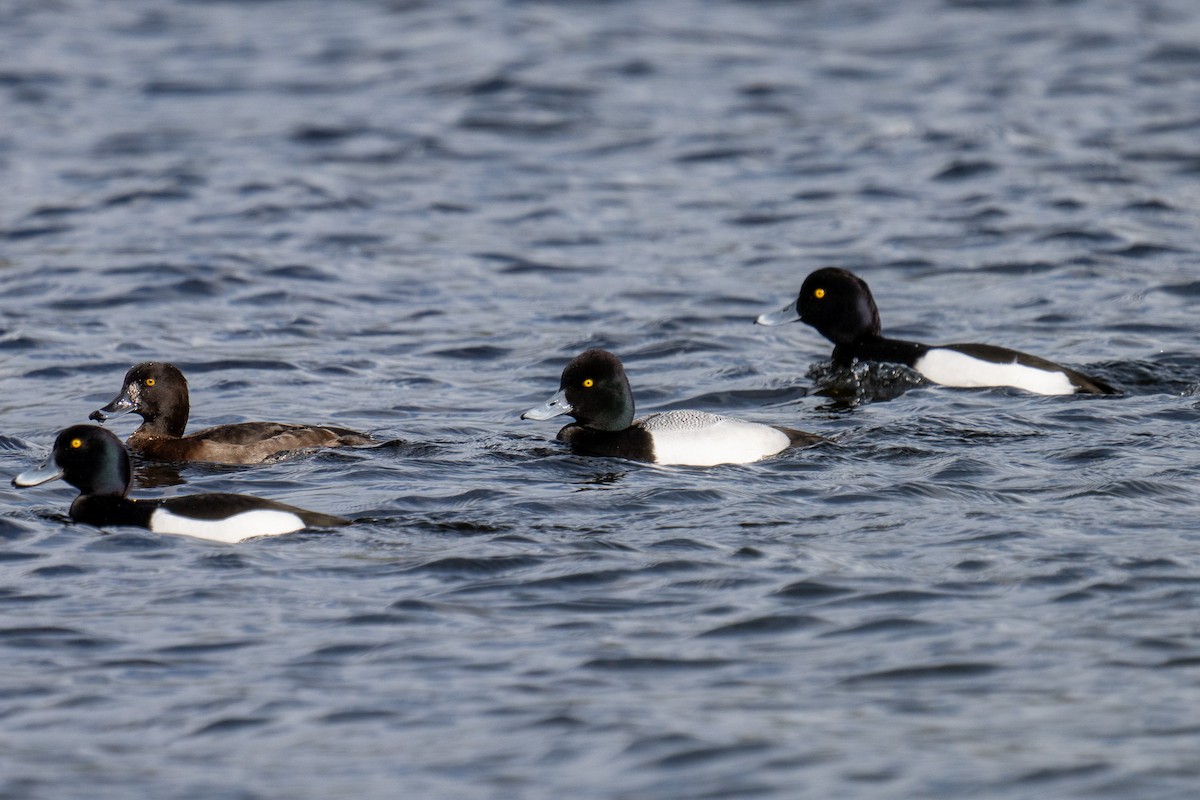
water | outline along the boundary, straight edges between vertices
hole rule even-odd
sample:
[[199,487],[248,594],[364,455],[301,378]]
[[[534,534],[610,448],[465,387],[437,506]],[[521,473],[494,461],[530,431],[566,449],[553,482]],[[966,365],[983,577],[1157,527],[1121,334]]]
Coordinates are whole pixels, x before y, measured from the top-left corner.
[[[0,472],[10,476],[43,459],[55,432],[113,398],[128,365],[152,358],[177,362],[193,383],[193,427],[246,419],[325,422],[374,431],[385,445],[286,460],[260,469],[142,467],[141,496],[209,490],[256,493],[359,520],[351,529],[226,545],[68,524],[69,487],[1,488],[0,797],[389,797],[600,798],[1191,797],[1200,774],[1198,399],[1200,12],[1188,0],[1040,2],[352,2],[13,2],[0,13]],[[1126,390],[1123,398],[1041,398],[1013,392],[908,388],[902,375],[865,374],[870,392],[821,394],[829,346],[805,326],[763,330],[750,321],[792,299],[806,272],[827,263],[858,270],[874,287],[888,332],[911,339],[1005,344],[1082,367]],[[745,467],[663,468],[572,456],[554,442],[555,423],[520,422],[519,413],[550,395],[568,358],[593,345],[624,357],[641,410],[698,407],[819,432],[836,443]]]

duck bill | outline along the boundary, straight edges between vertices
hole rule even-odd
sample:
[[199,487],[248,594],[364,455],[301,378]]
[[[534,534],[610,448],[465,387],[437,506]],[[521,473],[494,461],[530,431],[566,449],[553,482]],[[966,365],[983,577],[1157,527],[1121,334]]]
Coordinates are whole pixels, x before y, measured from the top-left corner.
[[128,391],[124,391],[107,405],[91,413],[88,418],[100,422],[105,422],[108,418],[119,416],[134,411],[136,407],[134,400],[130,396]]
[[13,478],[12,485],[19,488],[35,486],[61,478],[64,470],[55,462],[53,454],[45,463],[39,467],[22,473]]
[[777,311],[760,315],[756,321],[757,324],[767,326],[776,326],[801,320],[797,302],[792,302],[787,306]]
[[566,399],[565,390],[560,390],[544,404],[528,410],[521,415],[522,420],[546,420],[572,412],[572,407]]

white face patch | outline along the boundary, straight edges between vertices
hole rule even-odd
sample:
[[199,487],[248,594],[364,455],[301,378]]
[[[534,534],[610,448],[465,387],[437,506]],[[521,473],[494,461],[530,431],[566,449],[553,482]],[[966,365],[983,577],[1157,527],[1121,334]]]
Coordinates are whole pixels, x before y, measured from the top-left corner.
[[792,443],[786,433],[770,426],[696,411],[672,411],[646,417],[635,422],[651,432],[656,456],[655,463],[676,465],[707,466],[730,463],[749,463],[780,452]]
[[1038,369],[1013,362],[999,363],[976,358],[957,351],[943,348],[934,348],[915,362],[914,369],[927,379],[938,384],[955,387],[1011,387],[1042,395],[1060,395],[1075,393],[1075,388],[1064,373]]
[[157,508],[149,519],[149,529],[157,533],[186,535],[217,542],[234,543],[258,536],[278,535],[297,531],[307,527],[302,519],[294,513],[271,509],[261,509],[243,512],[222,520],[204,520],[178,515],[164,508]]

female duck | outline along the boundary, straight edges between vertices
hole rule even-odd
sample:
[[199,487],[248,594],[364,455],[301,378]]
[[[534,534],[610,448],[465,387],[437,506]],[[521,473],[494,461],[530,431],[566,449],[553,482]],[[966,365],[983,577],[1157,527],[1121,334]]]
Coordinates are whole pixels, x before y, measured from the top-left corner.
[[748,463],[778,453],[793,445],[811,445],[825,440],[818,436],[790,429],[748,422],[699,411],[685,410],[657,413],[635,420],[633,395],[623,366],[617,356],[604,350],[591,349],[574,358],[563,371],[558,392],[544,404],[522,414],[522,419],[546,420],[566,413],[577,421],[559,430],[558,439],[569,444],[577,452],[592,455],[617,457],[661,464],[708,466],[727,463]]
[[135,526],[166,534],[180,534],[231,544],[252,537],[284,534],[310,527],[334,527],[348,524],[348,520],[246,495],[219,493],[200,494],[153,500],[134,500],[126,497],[131,481],[130,459],[119,439],[109,431],[93,425],[76,425],[62,431],[57,437],[50,458],[40,468],[17,475],[12,482],[15,487],[34,486],[60,478],[81,491],[70,507],[70,517],[77,522],[101,527],[116,526]]
[[171,364],[159,362],[146,362],[131,367],[126,374],[121,392],[111,403],[89,415],[89,419],[103,422],[110,417],[134,411],[145,421],[127,440],[129,447],[141,456],[154,460],[230,464],[254,464],[286,453],[322,447],[366,445],[374,442],[369,436],[345,428],[266,422],[250,422],[220,425],[184,436],[190,408],[187,382],[181,371]]
[[796,301],[779,311],[758,316],[757,324],[778,325],[799,320],[811,326],[835,344],[832,359],[835,366],[848,368],[855,360],[899,363],[909,366],[931,382],[954,387],[1011,387],[1037,394],[1056,395],[1077,393],[1094,394],[1119,394],[1117,390],[1103,382],[1041,358],[1006,348],[983,344],[955,344],[934,346],[882,337],[879,312],[866,282],[849,271],[836,268],[822,268],[811,273],[805,280]]

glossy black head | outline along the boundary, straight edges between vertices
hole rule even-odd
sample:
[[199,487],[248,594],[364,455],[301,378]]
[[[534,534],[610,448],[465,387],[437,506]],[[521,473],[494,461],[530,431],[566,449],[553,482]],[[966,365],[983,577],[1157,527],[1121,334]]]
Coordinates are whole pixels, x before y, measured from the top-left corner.
[[91,414],[89,418],[103,421],[110,415],[134,412],[143,417],[148,425],[172,436],[182,436],[187,423],[190,408],[187,382],[181,371],[171,364],[160,362],[145,362],[132,367],[127,371],[121,393],[105,407]]
[[622,364],[616,355],[600,349],[591,349],[574,358],[563,371],[559,386],[571,408],[568,413],[582,425],[606,431],[618,431],[626,429],[632,424],[634,416],[634,402],[632,392]]
[[102,496],[123,496],[127,493],[131,479],[130,459],[121,441],[111,431],[92,425],[75,425],[60,432],[54,444],[51,459],[61,471],[61,478],[79,490],[83,495]]
[[801,321],[813,327],[826,338],[836,344],[847,344],[877,338],[881,335],[880,317],[874,299],[865,281],[847,270],[836,268],[822,268],[811,273],[805,280],[801,288],[796,307]]

